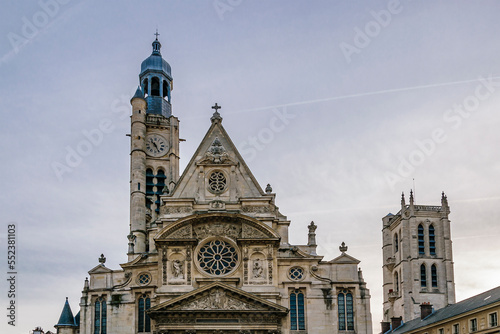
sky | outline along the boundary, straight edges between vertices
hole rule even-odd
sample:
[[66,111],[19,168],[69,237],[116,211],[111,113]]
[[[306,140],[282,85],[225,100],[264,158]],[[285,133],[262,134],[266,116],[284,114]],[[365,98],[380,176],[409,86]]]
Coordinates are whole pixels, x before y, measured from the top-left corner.
[[[151,1],[43,0],[37,1],[3,1],[0,17],[0,145],[1,163],[0,257],[4,279],[0,280],[1,333],[26,334],[37,326],[53,331],[67,296],[76,315],[84,281],[102,253],[113,270],[126,261],[129,226],[129,102],[137,86],[141,62],[150,55],[155,29],[159,29],[162,55],[171,65],[174,84],[172,95],[173,114],[180,119],[181,167],[185,166],[209,127],[215,101],[222,107],[223,124],[262,187],[271,183],[280,211],[291,220],[290,243],[307,244],[307,225],[313,220],[317,225],[318,252],[328,261],[339,255],[338,246],[345,241],[349,255],[359,259],[370,292],[374,332],[378,332],[382,314],[382,216],[399,212],[401,193],[414,189],[416,205],[439,205],[442,190],[449,199],[457,301],[500,285],[499,211],[500,139],[500,39],[499,1],[251,1],[247,0]],[[10,225],[14,225],[16,240],[16,327],[7,324],[8,290],[7,244]]]

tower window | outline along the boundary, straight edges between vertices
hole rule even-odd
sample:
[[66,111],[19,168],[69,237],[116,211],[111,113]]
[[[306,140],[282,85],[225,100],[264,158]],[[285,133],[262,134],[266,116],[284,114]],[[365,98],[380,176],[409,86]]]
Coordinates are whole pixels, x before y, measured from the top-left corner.
[[170,96],[169,91],[170,91],[168,82],[165,80],[163,80],[163,90],[162,95],[163,97],[168,99],[169,102],[170,100]]
[[150,299],[147,295],[143,295],[139,298],[138,305],[138,332],[151,332],[150,318],[148,314],[146,312],[150,307]]
[[429,228],[429,250],[431,255],[435,255],[436,253],[436,247],[435,234],[435,230],[433,225],[430,225]]
[[[153,180],[154,176],[152,169],[148,168],[146,171],[146,196],[149,197],[154,195],[153,189],[154,185],[154,184]],[[146,204],[147,208],[151,209],[151,203],[148,199],[146,202]]]
[[160,96],[160,82],[158,77],[153,77],[151,81],[151,95],[154,96]]
[[394,236],[394,251],[395,253],[398,252],[399,248],[399,245],[398,234],[397,232]]
[[344,290],[338,294],[338,316],[339,330],[354,330],[354,320],[353,301],[353,297],[351,293],[346,290]]
[[394,277],[394,283],[395,291],[398,292],[399,290],[399,277],[398,272],[395,272]]
[[436,265],[433,264],[431,267],[431,283],[432,287],[438,287],[437,270]]
[[424,229],[422,225],[420,225],[422,224],[418,225],[418,250],[420,255],[424,255],[425,253],[424,233]]
[[300,290],[294,290],[290,295],[290,308],[291,330],[305,330],[305,312],[304,293]]
[[149,82],[147,78],[143,80],[143,91],[145,95],[148,95],[149,93]]
[[104,298],[100,297],[95,301],[94,322],[94,334],[106,334],[107,313],[106,308],[106,302]]
[[421,287],[425,287],[427,286],[426,269],[425,265],[423,263],[420,267],[420,277]]

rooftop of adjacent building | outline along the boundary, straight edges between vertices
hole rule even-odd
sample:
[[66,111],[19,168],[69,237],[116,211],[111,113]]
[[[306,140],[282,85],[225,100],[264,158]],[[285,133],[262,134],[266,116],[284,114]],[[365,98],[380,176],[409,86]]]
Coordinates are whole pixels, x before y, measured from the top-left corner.
[[500,286],[487,291],[454,304],[449,305],[441,309],[436,310],[426,317],[422,319],[420,318],[415,319],[403,324],[394,330],[385,333],[397,334],[408,333],[421,328],[438,323],[445,320],[495,303],[500,302]]

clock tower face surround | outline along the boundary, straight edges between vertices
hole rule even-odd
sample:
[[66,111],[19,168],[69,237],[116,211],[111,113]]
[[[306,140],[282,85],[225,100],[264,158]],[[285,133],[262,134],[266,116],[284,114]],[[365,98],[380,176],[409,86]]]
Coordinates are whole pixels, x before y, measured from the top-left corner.
[[168,141],[162,136],[158,134],[151,134],[146,137],[146,153],[150,156],[155,157],[159,157],[163,156],[168,152],[170,147],[169,146]]

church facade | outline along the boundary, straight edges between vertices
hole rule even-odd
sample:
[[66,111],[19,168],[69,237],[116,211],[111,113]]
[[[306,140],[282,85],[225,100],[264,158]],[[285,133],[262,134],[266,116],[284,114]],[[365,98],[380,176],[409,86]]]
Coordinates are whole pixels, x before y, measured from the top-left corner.
[[290,220],[279,212],[271,186],[261,188],[224,128],[217,103],[212,117],[207,121],[208,131],[181,176],[179,169],[179,119],[172,114],[171,95],[173,84],[170,65],[161,57],[161,43],[156,39],[153,43],[153,53],[141,64],[140,85],[132,99],[131,132],[130,228],[127,261],[115,270],[106,267],[103,255],[99,265],[89,271],[82,294],[78,323],[58,327],[58,334],[79,334],[194,333],[257,333],[348,333],[371,334],[370,294],[358,265],[360,261],[347,254],[348,247],[342,243],[337,257],[328,261],[316,253],[316,226],[313,221],[308,227],[308,242],[304,245],[291,245],[288,240]]

